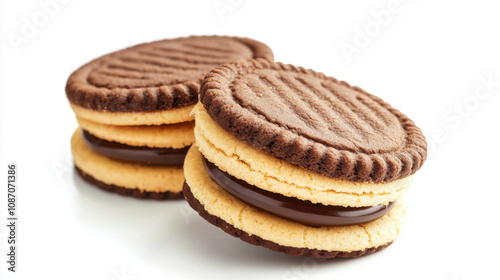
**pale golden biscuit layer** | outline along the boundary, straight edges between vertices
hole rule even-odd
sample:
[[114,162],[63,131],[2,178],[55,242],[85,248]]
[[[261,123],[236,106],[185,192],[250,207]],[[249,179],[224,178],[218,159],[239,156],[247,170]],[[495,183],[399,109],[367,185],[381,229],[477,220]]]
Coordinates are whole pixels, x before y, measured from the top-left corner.
[[153,126],[123,126],[107,125],[98,123],[81,118],[76,118],[81,128],[89,132],[96,137],[107,140],[121,143],[133,146],[141,146],[165,148],[172,148],[176,149],[185,147],[194,143],[194,121],[184,123]]
[[130,189],[138,189],[142,191],[157,192],[181,192],[184,180],[183,170],[182,167],[152,166],[123,162],[112,159],[95,152],[85,144],[81,135],[81,128],[78,128],[73,135],[71,140],[72,152],[75,165],[83,171],[98,180],[109,185],[114,185]]
[[253,208],[226,192],[216,183],[210,179],[203,166],[201,155],[196,146],[192,146],[187,155],[184,165],[186,180],[195,198],[201,202],[207,212],[224,220],[235,227],[251,235],[255,235],[283,246],[287,246],[322,250],[350,252],[380,246],[395,240],[399,232],[405,212],[402,204],[399,200],[389,213],[374,221],[359,225],[322,227],[314,228],[280,218]]
[[411,184],[413,177],[408,177],[388,183],[381,184],[348,182],[330,178],[311,172],[278,159],[248,145],[228,133],[214,122],[199,102],[192,111],[196,118],[195,132],[196,144],[207,159],[216,165],[222,170],[259,188],[284,195],[327,205],[335,205],[356,207],[381,205],[397,200],[407,189]]
[[156,125],[180,123],[192,121],[194,117],[190,115],[191,110],[193,109],[194,105],[176,109],[152,112],[105,112],[92,110],[70,103],[72,109],[78,118],[86,119],[98,123],[110,125]]

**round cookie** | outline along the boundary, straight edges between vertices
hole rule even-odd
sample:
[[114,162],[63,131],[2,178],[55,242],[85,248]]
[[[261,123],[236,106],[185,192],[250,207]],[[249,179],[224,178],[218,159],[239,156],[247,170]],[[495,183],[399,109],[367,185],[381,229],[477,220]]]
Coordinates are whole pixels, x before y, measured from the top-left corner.
[[211,71],[204,80],[200,94],[200,100],[210,116],[219,126],[244,142],[277,158],[315,173],[347,181],[385,183],[409,176],[420,168],[426,157],[426,141],[420,129],[406,116],[379,98],[366,92],[361,89],[314,71],[264,60],[252,60],[252,61],[229,64]]
[[189,151],[184,163],[186,181],[183,192],[190,205],[203,217],[226,232],[247,242],[289,254],[316,257],[356,257],[385,248],[397,238],[405,212],[400,198],[411,183],[415,172],[421,167],[426,156],[425,138],[418,127],[406,116],[382,100],[358,88],[319,73],[290,65],[262,60],[250,60],[227,64],[212,70],[203,81],[200,93],[200,101],[193,110],[195,117],[195,145]]
[[[182,161],[189,147],[194,141],[194,117],[190,114],[197,101],[202,78],[213,68],[227,62],[257,58],[273,60],[272,51],[264,44],[248,38],[221,36],[192,36],[183,38],[169,39],[137,45],[102,56],[84,65],[71,74],[66,84],[66,95],[81,127],[86,144],[98,154],[109,158],[116,168],[125,168],[127,173],[120,182],[115,182],[123,170],[114,170],[116,177],[113,181],[96,168],[92,167],[82,159],[77,165],[80,174],[89,181],[100,187],[111,182],[113,186],[132,188],[131,184],[145,192],[148,182],[160,187],[159,182],[151,182],[142,173],[148,174],[149,167],[155,170],[162,166],[168,171],[161,176],[154,175],[153,177],[174,184],[177,197],[183,187],[178,175],[178,169],[182,169]],[[105,189],[119,191],[114,187],[104,187]],[[154,187],[159,193],[164,191],[159,187]]]
[[[119,125],[146,125],[185,122],[191,120],[188,107],[197,103],[200,84],[203,78],[212,68],[232,61],[259,58],[273,60],[272,51],[264,44],[251,39],[245,38],[218,36],[192,36],[184,38],[169,39],[133,46],[98,58],[88,63],[72,73],[67,82],[66,89],[66,94],[77,116],[101,123]],[[185,110],[171,110],[186,108]],[[153,114],[141,114],[145,112]]]

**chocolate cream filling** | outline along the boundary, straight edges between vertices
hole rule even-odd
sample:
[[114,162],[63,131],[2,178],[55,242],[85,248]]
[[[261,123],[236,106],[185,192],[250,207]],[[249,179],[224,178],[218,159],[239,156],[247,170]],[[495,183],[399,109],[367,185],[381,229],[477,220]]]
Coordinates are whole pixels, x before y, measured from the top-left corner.
[[150,165],[177,166],[182,167],[186,155],[189,147],[180,148],[180,149],[166,148],[153,148],[145,146],[133,146],[116,142],[105,140],[94,136],[86,130],[82,130],[83,139],[87,146],[99,153],[114,159],[131,162]]
[[325,205],[302,200],[267,191],[252,185],[229,174],[221,170],[215,165],[203,157],[203,162],[206,170],[212,180],[229,193],[246,203],[261,210],[282,218],[300,223],[305,225],[317,227],[322,226],[342,226],[360,224],[372,221],[381,217],[390,211],[394,205],[394,201],[386,205],[382,205],[367,207],[350,207]]

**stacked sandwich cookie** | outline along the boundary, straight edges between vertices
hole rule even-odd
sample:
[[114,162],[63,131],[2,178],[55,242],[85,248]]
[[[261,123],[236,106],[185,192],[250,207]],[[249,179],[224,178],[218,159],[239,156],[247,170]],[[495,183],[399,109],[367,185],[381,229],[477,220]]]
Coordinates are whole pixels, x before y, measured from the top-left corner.
[[410,185],[413,175],[422,165],[426,157],[426,141],[421,131],[409,118],[380,99],[358,88],[311,70],[262,60],[226,64],[211,71],[202,82],[200,101],[195,107],[195,144],[189,150],[184,163],[185,179],[183,193],[190,205],[205,219],[228,233],[249,243],[292,255],[326,258],[341,257],[357,257],[383,249],[392,243],[398,235],[405,212],[400,198]]
[[184,38],[158,41],[139,45],[115,52],[96,59],[78,69],[69,77],[66,87],[66,94],[80,126],[74,133],[71,141],[75,167],[82,178],[102,189],[141,198],[165,199],[181,197],[184,178],[182,167],[184,159],[189,147],[194,141],[193,129],[194,125],[193,117],[189,114],[198,100],[200,84],[204,76],[214,67],[233,61],[259,58],[273,60],[272,51],[264,44],[247,38],[212,36],[195,36]]

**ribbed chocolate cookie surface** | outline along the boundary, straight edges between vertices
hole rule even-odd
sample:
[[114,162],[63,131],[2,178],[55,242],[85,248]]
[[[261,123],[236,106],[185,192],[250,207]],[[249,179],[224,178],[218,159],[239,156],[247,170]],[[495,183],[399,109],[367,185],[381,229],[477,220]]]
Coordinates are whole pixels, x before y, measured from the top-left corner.
[[116,112],[147,112],[172,109],[188,106],[197,103],[200,84],[202,79],[207,72],[216,66],[233,61],[256,58],[273,59],[272,51],[264,44],[257,41],[245,38],[214,36],[194,36],[185,38],[158,41],[135,46],[106,55],[96,59],[78,69],[69,77],[66,87],[66,93],[69,100],[74,104],[89,109]]
[[411,175],[419,169],[426,157],[426,141],[420,129],[407,117],[379,98],[346,83],[313,71],[279,63],[273,63],[263,60],[253,60],[245,62],[231,63],[215,69],[209,73],[203,82],[200,94],[201,101],[212,119],[228,132],[252,146],[290,163],[329,177],[358,182],[388,182]]

